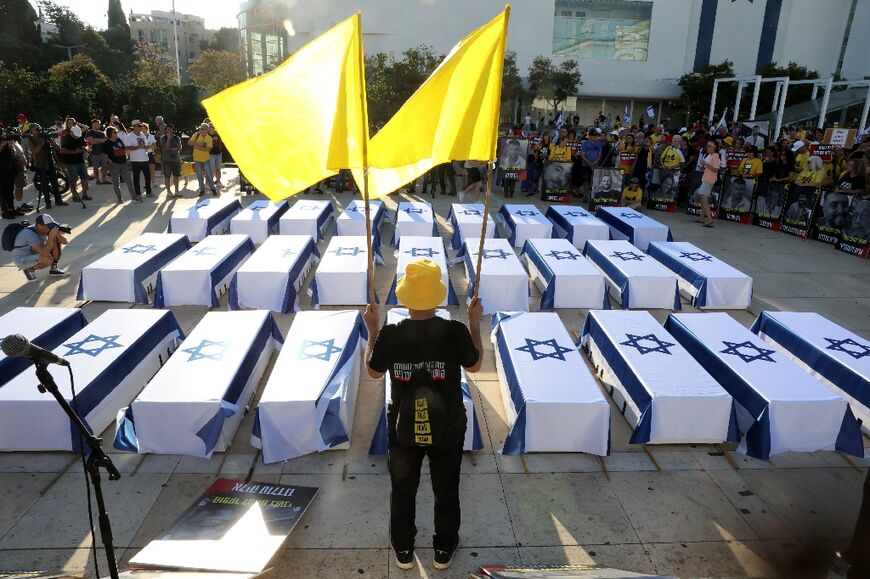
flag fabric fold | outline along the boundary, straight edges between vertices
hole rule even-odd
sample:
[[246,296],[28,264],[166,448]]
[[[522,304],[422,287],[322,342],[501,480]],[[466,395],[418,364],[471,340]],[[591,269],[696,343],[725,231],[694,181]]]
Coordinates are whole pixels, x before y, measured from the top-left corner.
[[324,33],[304,46],[274,70],[231,87],[205,100],[203,104],[210,118],[243,174],[255,187],[276,202],[293,195],[345,168],[365,167],[364,148],[369,139],[360,16],[359,12]]
[[[510,8],[508,5],[501,14],[460,41],[431,75],[369,143],[368,156],[368,183],[370,199],[388,195],[439,164],[453,160],[471,160],[488,161],[495,160],[505,45]],[[363,171],[354,167],[354,179],[363,189]]]

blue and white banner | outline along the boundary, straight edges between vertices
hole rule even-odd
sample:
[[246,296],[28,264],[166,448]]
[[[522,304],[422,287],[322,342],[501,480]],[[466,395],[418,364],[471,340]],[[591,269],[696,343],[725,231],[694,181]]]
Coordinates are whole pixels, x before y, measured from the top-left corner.
[[248,235],[255,245],[261,245],[269,236],[278,232],[280,218],[289,209],[287,200],[275,202],[267,200],[255,200],[230,220],[230,233]]
[[[463,451],[475,451],[483,449],[483,442],[477,415],[469,387],[465,370],[461,368],[461,384],[462,396],[466,417],[466,429],[463,447]],[[369,455],[380,455],[387,454],[389,450],[388,439],[387,408],[392,398],[392,387],[390,375],[388,372],[384,378],[384,403],[369,450]],[[396,324],[409,317],[408,310],[404,308],[394,308],[387,312],[386,324]],[[447,320],[451,319],[448,310],[439,309],[435,311],[437,316]]]
[[[336,223],[335,236],[366,236],[366,221],[364,200],[352,200],[346,207],[343,213],[338,218]],[[369,202],[370,212],[372,224],[371,228],[372,234],[372,244],[375,251],[374,256],[378,263],[383,264],[384,262],[381,251],[381,228],[387,216],[387,212],[384,203],[378,199]]]
[[734,268],[688,242],[651,242],[648,249],[649,256],[655,259],[677,275],[680,291],[691,301],[692,305],[698,308],[725,309],[747,309],[751,303],[753,282],[752,278]]
[[295,316],[282,349],[259,401],[251,442],[256,447],[262,449],[264,463],[280,462],[310,453],[349,447],[363,352],[368,335],[361,316],[357,311],[340,311],[300,312]]
[[312,265],[320,261],[320,254],[313,237],[306,235],[276,235],[268,238],[261,246],[238,270],[233,277],[229,290],[229,306],[231,310],[246,309],[262,309],[282,313],[290,313],[298,311],[299,307],[298,293]]
[[509,243],[514,247],[522,248],[527,239],[545,239],[553,237],[553,225],[536,206],[529,204],[505,204],[499,209],[497,220],[501,223]]
[[[0,317],[0,341],[4,337],[15,334],[21,334],[32,343],[46,350],[52,351],[77,332],[84,328],[87,322],[81,309],[75,308],[33,307],[17,307]],[[30,359],[23,357],[7,357],[0,349],[0,387],[32,366]]]
[[738,421],[744,437],[738,450],[756,458],[765,459],[772,455],[789,451],[835,450],[859,456],[865,454],[858,424],[846,400],[817,381],[726,313],[706,313],[702,314],[670,314],[664,327],[738,402]]
[[610,407],[567,332],[558,315],[554,313],[497,313],[493,318],[492,340],[495,347],[496,362],[509,429],[502,452],[508,456],[532,452],[584,452],[604,456],[610,452]]
[[674,444],[678,443],[705,444],[739,441],[735,404],[731,396],[716,381],[648,312],[610,311],[590,311],[585,321],[580,340],[617,406],[635,430],[629,443]]
[[396,273],[386,303],[393,305],[400,303],[395,293],[398,281],[403,277],[409,263],[423,259],[428,259],[438,264],[441,269],[442,279],[448,290],[445,300],[438,306],[460,305],[449,277],[448,265],[446,257],[446,251],[443,240],[439,237],[431,237],[403,236],[399,244],[399,248],[396,253],[397,261]]
[[310,200],[304,199],[298,201],[279,218],[279,231],[281,235],[308,235],[319,241],[323,239],[329,224],[335,220],[335,211],[331,201],[325,200]]
[[601,207],[597,208],[596,216],[610,227],[611,239],[618,240],[627,240],[642,251],[646,252],[650,241],[674,241],[668,227],[633,209],[624,207]]
[[681,309],[680,298],[676,275],[658,262],[626,241],[600,241],[594,240],[587,243],[583,253],[604,275],[611,295],[625,308],[660,309],[677,310]]
[[[486,315],[500,311],[529,311],[530,297],[529,277],[510,243],[504,239],[486,239],[484,247],[479,296]],[[467,296],[474,296],[474,284],[479,246],[479,241],[470,241],[463,245],[455,257],[464,261],[468,284]]]
[[[453,203],[451,207],[448,218],[453,229],[451,240],[451,248],[458,251],[466,240],[479,240],[483,227],[484,204],[465,204]],[[498,234],[495,223],[491,215],[487,215],[486,238],[496,238]]]
[[611,309],[604,277],[567,239],[534,239],[527,241],[520,256],[524,260],[532,280],[541,292],[540,309],[568,308],[589,309]]
[[245,408],[265,371],[274,350],[281,348],[282,338],[270,312],[260,310],[245,312],[208,312],[170,359],[127,408],[122,409],[117,413],[114,445],[117,449],[141,453],[179,454],[211,459],[213,452],[222,452],[229,446],[243,417]]
[[256,250],[248,235],[213,235],[209,236],[162,269],[158,275],[154,307],[164,307],[186,305],[197,305],[209,307],[218,307],[218,301],[228,290],[232,277],[242,264]]
[[610,229],[608,225],[580,207],[560,205],[551,205],[546,212],[546,216],[553,224],[556,236],[568,239],[576,248],[581,249],[585,246],[585,242],[590,239],[605,240],[610,240]]
[[149,295],[155,290],[158,271],[190,249],[190,243],[186,235],[170,233],[146,233],[83,268],[77,296],[77,300],[124,302],[149,304]]
[[191,242],[199,242],[209,235],[220,235],[229,232],[231,218],[241,211],[241,202],[237,199],[228,197],[200,198],[196,204],[188,208],[175,210],[171,215],[167,233],[185,233]]
[[427,202],[400,202],[397,209],[395,230],[391,243],[392,247],[398,247],[402,236],[433,237],[438,237],[438,231],[434,212],[431,204]]
[[798,366],[848,401],[854,413],[862,422],[862,429],[870,435],[870,342],[816,313],[804,312],[780,312],[768,311],[762,313],[750,329],[768,343],[772,345]]
[[[149,309],[110,309],[55,348],[52,352],[69,360],[74,375],[76,395],[74,403],[69,374],[65,371],[53,371],[53,376],[62,395],[70,402],[92,431],[98,435],[109,426],[119,409],[129,403],[166,361],[184,336],[172,312]],[[80,435],[54,398],[37,390],[34,376],[24,371],[0,389],[0,450],[80,450],[81,444]]]
[[321,305],[365,305],[369,303],[368,255],[365,236],[336,236],[332,237],[320,263],[317,268],[309,290],[312,306],[317,308]]

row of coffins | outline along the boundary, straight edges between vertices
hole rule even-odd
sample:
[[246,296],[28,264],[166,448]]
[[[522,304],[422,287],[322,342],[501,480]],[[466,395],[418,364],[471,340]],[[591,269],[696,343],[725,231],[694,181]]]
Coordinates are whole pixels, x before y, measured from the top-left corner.
[[[870,343],[815,313],[764,312],[749,331],[725,313],[670,314],[663,328],[648,312],[592,310],[587,317],[576,344],[554,313],[498,312],[493,317],[492,341],[509,431],[501,451],[507,454],[560,451],[609,454],[611,408],[577,349],[584,350],[614,404],[633,427],[632,443],[717,443],[740,440],[740,451],[761,459],[786,451],[836,450],[863,457],[859,420],[870,418]],[[61,308],[18,308],[0,318],[0,333],[17,333],[69,360],[75,380],[75,407],[95,433],[116,422],[115,446],[122,450],[207,457],[228,448],[275,351],[280,351],[257,405],[251,443],[262,449],[266,463],[349,445],[366,333],[360,314],[352,310],[297,313],[284,340],[269,311],[209,312],[186,338],[170,311],[143,309],[111,309],[88,324],[78,310]],[[39,391],[25,361],[0,356],[0,450],[77,450],[79,438],[55,400]],[[482,445],[472,394],[463,373],[463,398],[468,416],[465,449],[476,450]],[[386,448],[385,406],[370,451],[381,454]],[[56,376],[62,395],[73,400],[73,382],[64,372]],[[394,323],[408,316],[406,309],[390,310],[386,321]],[[385,380],[385,402],[390,399],[391,383]]]

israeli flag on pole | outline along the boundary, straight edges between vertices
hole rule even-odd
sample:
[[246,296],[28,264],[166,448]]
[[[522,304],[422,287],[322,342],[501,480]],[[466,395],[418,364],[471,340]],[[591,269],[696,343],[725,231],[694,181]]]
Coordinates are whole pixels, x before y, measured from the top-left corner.
[[624,108],[623,120],[623,124],[626,126],[630,126],[631,124],[631,117],[628,104],[627,106],[626,104]]
[[558,142],[557,140],[561,129],[564,123],[563,116],[562,112],[560,112],[558,119],[557,119],[554,132],[552,136],[552,142]]
[[649,119],[653,119],[656,118],[655,111],[653,105],[649,105],[646,110],[646,114]]
[[727,113],[728,109],[727,106],[724,110],[719,122],[714,129],[718,130],[718,129],[726,126],[727,118]]

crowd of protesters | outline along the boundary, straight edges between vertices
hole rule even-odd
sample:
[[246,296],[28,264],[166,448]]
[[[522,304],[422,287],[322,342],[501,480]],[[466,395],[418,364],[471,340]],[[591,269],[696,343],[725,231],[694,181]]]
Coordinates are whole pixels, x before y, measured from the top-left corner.
[[[0,130],[0,207],[3,219],[14,220],[36,209],[68,205],[68,201],[81,202],[93,200],[102,201],[100,195],[113,191],[116,204],[125,203],[122,186],[126,189],[126,199],[140,204],[146,198],[159,198],[163,192],[167,200],[184,196],[178,182],[184,177],[184,190],[188,187],[189,178],[196,174],[199,196],[210,194],[216,197],[222,187],[223,144],[214,128],[206,118],[189,139],[160,116],[155,117],[153,126],[134,118],[127,126],[114,115],[106,122],[93,118],[89,124],[80,123],[75,118],[57,119],[52,126],[45,128],[19,114],[17,127]],[[37,195],[35,199],[25,200],[24,191],[29,178]],[[192,154],[192,161],[184,161],[185,149]],[[162,192],[158,172],[162,174]]]

